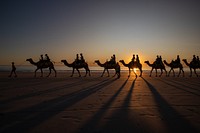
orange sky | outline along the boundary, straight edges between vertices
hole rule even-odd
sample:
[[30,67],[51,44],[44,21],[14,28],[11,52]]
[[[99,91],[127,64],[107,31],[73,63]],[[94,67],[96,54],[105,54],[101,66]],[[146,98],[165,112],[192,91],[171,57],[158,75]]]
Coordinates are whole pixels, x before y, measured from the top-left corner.
[[146,60],[153,62],[157,55],[162,55],[163,59],[170,61],[176,58],[177,54],[179,54],[182,60],[184,58],[191,60],[193,54],[199,55],[200,51],[199,45],[200,43],[200,13],[199,2],[197,1],[180,2],[176,0],[172,2],[168,1],[151,1],[147,0],[120,1],[57,1],[51,0],[53,1],[16,1],[10,2],[4,1],[1,5],[2,15],[1,13],[2,22],[0,26],[2,30],[0,32],[1,36],[0,41],[1,45],[0,60],[0,65],[5,65],[10,64],[13,60],[17,64],[21,64],[28,58],[33,58],[34,60],[38,60],[41,54],[48,54],[53,61],[58,62],[62,59],[66,59],[72,62],[74,60],[77,53],[83,53],[87,62],[91,65],[93,65],[94,60],[98,59],[103,62],[110,58],[115,53],[118,60],[124,59],[127,63],[131,59],[133,54],[139,54],[142,63]]

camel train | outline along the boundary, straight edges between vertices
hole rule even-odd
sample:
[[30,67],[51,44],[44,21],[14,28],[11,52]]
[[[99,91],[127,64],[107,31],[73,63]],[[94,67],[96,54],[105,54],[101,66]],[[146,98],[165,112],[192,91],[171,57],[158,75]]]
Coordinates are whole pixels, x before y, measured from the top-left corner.
[[[179,69],[178,75],[177,76],[179,77],[181,73],[184,78],[184,73],[183,66],[179,57],[179,55],[177,55],[177,60],[172,60],[169,64],[166,60],[162,61],[162,57],[158,55],[156,59],[152,64],[148,61],[143,62],[152,68],[149,75],[151,78],[153,70],[155,69],[156,75],[155,75],[157,78],[157,69],[160,69],[161,73],[160,73],[159,77],[161,77],[163,73],[163,71],[165,72],[166,76],[170,76],[171,71],[173,72],[173,76],[175,77],[175,73],[174,69]],[[89,67],[82,54],[81,52],[80,57],[80,59],[78,54],[77,53],[75,61],[70,64],[65,60],[61,60],[61,61],[65,66],[70,67],[72,68],[72,72],[71,77],[73,77],[75,69],[78,73],[79,77],[81,77],[81,73],[80,73],[79,69],[84,68],[86,72],[84,76],[85,78],[87,75],[91,76]],[[45,68],[49,68],[49,74],[46,76],[49,77],[52,69],[55,73],[55,78],[56,76],[56,71],[54,67],[54,64],[50,59],[46,53],[45,55],[46,59],[43,59],[43,55],[41,55],[41,57],[39,61],[38,62],[34,62],[32,58],[27,59],[26,61],[28,61],[33,65],[37,67],[34,73],[35,78],[36,77],[36,73],[39,69],[41,72],[41,77],[43,77],[43,69]],[[109,71],[109,69],[113,69],[115,70],[115,74],[113,76],[114,78],[117,74],[117,78],[120,78],[120,66],[118,62],[116,62],[116,58],[114,53],[110,60],[102,64],[99,60],[95,60],[94,63],[95,63],[99,66],[104,68],[103,72],[102,72],[101,76],[102,78],[106,70],[108,78],[110,76]],[[119,61],[123,66],[128,67],[128,77],[130,77],[131,73],[132,70],[136,77],[138,76],[134,70],[135,69],[139,69],[140,73],[139,76],[141,77],[143,72],[142,69],[142,64],[140,63],[139,56],[137,55],[135,56],[134,53],[132,59],[127,65],[124,60],[119,60]],[[198,77],[197,71],[195,70],[200,68],[200,64],[199,57],[194,55],[192,61],[188,63],[186,59],[181,60],[190,68],[190,78],[192,75],[192,70],[193,70],[195,75]],[[165,66],[171,67],[168,73],[167,72]]]

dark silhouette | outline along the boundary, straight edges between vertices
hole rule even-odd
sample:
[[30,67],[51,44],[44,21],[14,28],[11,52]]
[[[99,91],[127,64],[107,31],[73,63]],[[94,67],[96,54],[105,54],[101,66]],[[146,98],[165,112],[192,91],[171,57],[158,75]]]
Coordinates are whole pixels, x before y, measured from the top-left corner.
[[17,77],[16,70],[16,68],[13,61],[12,64],[12,69],[10,74],[9,77],[11,77],[14,72],[14,76]]
[[49,57],[48,60],[41,61],[41,60],[37,62],[35,62],[31,59],[33,58],[28,58],[30,59],[25,60],[28,61],[32,64],[38,67],[36,68],[35,72],[35,76],[34,74],[35,78],[36,76],[37,69],[38,71],[40,68],[41,72],[41,77],[43,77],[43,70],[41,69],[45,68],[49,68],[49,74],[47,76],[48,78],[51,73],[51,69],[53,69],[55,73],[55,78],[56,76],[56,71],[54,67],[54,64],[50,61]]
[[80,60],[79,58],[79,54],[76,54],[76,56],[75,63],[78,64],[79,64]]
[[133,62],[135,62],[135,54],[133,54],[132,61]]
[[[65,63],[63,64],[69,67],[72,67],[73,69],[71,77],[73,76],[75,68],[78,72],[80,78],[81,76],[79,69],[84,68],[86,71],[85,77],[86,77],[88,72],[89,72],[89,77],[90,75],[90,71],[87,63],[86,62],[82,63],[80,63],[80,60],[75,60],[74,62],[70,64],[65,60],[61,60],[61,62]],[[76,62],[78,61],[78,63]]]
[[[160,69],[161,71],[161,75],[160,73],[159,77],[162,76],[163,72],[163,69],[166,73],[166,77],[167,76],[167,72],[163,63],[161,64],[159,60],[157,60],[152,64],[150,64],[149,61],[145,61],[144,63],[145,63],[151,67],[152,67],[152,70],[150,72],[150,78],[153,70],[154,68],[156,72],[156,78],[157,76],[157,69]],[[157,64],[158,63],[160,64]]]
[[82,53],[80,55],[80,61],[81,63],[85,63],[85,60]]
[[197,60],[194,54],[193,59],[189,64],[186,59],[183,59],[183,63],[184,61],[185,63],[190,69],[190,78],[192,75],[192,70],[193,68],[194,72],[198,78],[198,74],[196,73],[196,69],[200,68],[200,64],[199,66],[200,62],[197,62]]
[[116,62],[116,58],[114,53],[112,57],[111,55],[111,58],[109,62],[107,63],[111,64],[114,64],[115,66]]
[[179,54],[178,56],[177,54],[177,58],[174,62],[178,64],[181,63],[180,60]]
[[50,58],[49,57],[46,53],[45,56],[46,59],[44,59],[48,62],[50,62]]
[[140,71],[140,78],[142,75],[142,65],[139,60],[139,58],[137,58],[136,61],[133,62],[134,59],[131,60],[133,61],[131,61],[127,64],[123,61],[125,60],[121,60],[118,62],[121,62],[124,66],[129,68],[129,74],[128,77],[130,76],[131,70],[130,69],[132,69],[137,78],[137,75],[134,70],[134,68],[138,68]]
[[175,68],[179,68],[179,71],[178,78],[181,72],[183,73],[183,77],[184,77],[184,73],[182,64],[180,63],[180,59],[178,55],[177,58],[174,62],[172,59],[171,63],[167,63],[167,61],[165,60],[163,61],[165,64],[171,68],[168,74],[169,77],[171,71],[173,71],[173,76],[175,77],[174,67]]
[[43,59],[43,55],[40,55],[40,61],[41,61],[45,60]]
[[99,60],[95,60],[95,64],[96,62],[98,66],[99,64],[100,67],[104,67],[104,70],[101,76],[102,78],[106,70],[108,74],[108,78],[110,76],[109,73],[108,69],[115,69],[115,75],[113,77],[117,74],[118,78],[120,78],[120,66],[117,62],[116,64],[111,64],[111,63],[107,61],[103,64],[101,64]]
[[139,65],[140,64],[140,60],[138,55],[136,55],[136,61]]

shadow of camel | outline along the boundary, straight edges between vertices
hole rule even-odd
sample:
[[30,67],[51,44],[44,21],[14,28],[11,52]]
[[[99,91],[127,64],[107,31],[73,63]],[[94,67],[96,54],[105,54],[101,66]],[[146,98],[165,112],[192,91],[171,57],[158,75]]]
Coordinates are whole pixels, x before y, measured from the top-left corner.
[[94,114],[92,118],[87,121],[86,124],[85,124],[80,128],[80,132],[83,133],[87,133],[94,132],[98,129],[95,129],[98,127],[96,127],[97,125],[100,121],[104,114],[106,114],[106,113],[111,106],[114,101],[120,93],[127,83],[129,78],[127,78],[124,83],[120,86],[116,93],[107,101],[109,102],[107,102]]
[[116,94],[111,97],[109,101],[102,107],[106,107],[104,110],[104,108],[98,111],[90,120],[87,124],[83,126],[80,132],[81,133],[118,133],[135,132],[139,132],[144,129],[138,129],[136,125],[133,120],[133,116],[130,116],[130,108],[129,110],[131,99],[132,99],[133,91],[136,79],[136,77],[134,81],[133,79],[131,86],[130,84],[130,89],[129,89],[127,94],[124,99],[122,105],[118,108],[116,108],[112,111],[114,111],[106,120],[106,121],[103,125],[103,126],[98,128],[97,125],[100,120],[107,111],[108,111],[111,104],[125,86],[127,82],[127,80],[124,82],[118,90]]
[[102,89],[111,84],[117,80],[117,78],[109,80],[107,79],[100,82],[96,84],[91,85],[91,86],[83,88],[79,91],[68,94],[46,101],[18,111],[10,112],[6,113],[5,112],[3,116],[1,116],[1,120],[0,125],[1,123],[0,131],[1,133],[8,132],[13,132],[11,133],[17,132],[24,133],[29,131],[38,125],[46,120],[47,120],[59,113],[65,109],[71,106],[88,97],[94,93]]
[[172,107],[171,106],[160,94],[155,87],[144,78],[142,76],[142,78],[145,82],[149,88],[152,93],[156,103],[157,103],[159,109],[158,110],[160,114],[163,119],[163,122],[166,124],[168,132],[172,133],[185,132],[190,132],[195,133],[200,132],[192,126],[189,121],[188,121],[181,117],[181,115]]

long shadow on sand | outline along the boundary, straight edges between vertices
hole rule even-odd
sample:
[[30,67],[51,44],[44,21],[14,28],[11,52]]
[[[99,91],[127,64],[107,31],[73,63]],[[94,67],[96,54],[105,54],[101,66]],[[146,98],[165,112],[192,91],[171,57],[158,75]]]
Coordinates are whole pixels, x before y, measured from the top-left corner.
[[[157,79],[165,83],[166,84],[176,88],[177,89],[184,91],[188,93],[190,93],[197,96],[200,96],[200,94],[197,94],[189,90],[183,88],[186,87],[191,89],[195,89],[193,88],[182,85],[183,86],[185,87],[179,87],[178,85],[174,85],[174,84],[168,82],[161,79]],[[177,82],[176,84],[178,84]]]
[[197,128],[196,130],[187,120],[183,119],[179,113],[172,107],[170,105],[159,93],[155,87],[145,79],[142,76],[142,78],[145,82],[149,88],[153,95],[156,103],[157,103],[159,109],[158,110],[160,114],[163,118],[166,125],[168,129],[168,132],[173,133],[178,133],[182,132],[195,133],[197,132]]
[[71,106],[88,97],[94,93],[102,89],[116,81],[118,79],[108,79],[95,84],[84,88],[77,92],[75,92],[71,94],[64,95],[54,99],[35,105],[31,107],[26,108],[19,111],[6,113],[5,114],[1,114],[0,119],[1,119],[0,124],[0,131],[1,133],[6,132],[13,133],[17,132],[18,133],[22,133],[27,132],[44,121],[49,119],[62,111],[67,108]]
[[[14,79],[15,82],[18,82],[14,88],[17,89],[23,87],[25,88],[26,87],[38,86],[44,84],[49,84],[52,79],[51,78],[47,80],[47,77],[46,79],[36,78],[16,78],[18,79]],[[5,82],[2,82],[6,84],[2,86],[0,86],[0,92],[6,90],[14,89],[13,88],[13,86],[6,86],[6,85],[11,84],[13,83],[11,82],[14,80],[9,79],[5,79],[4,78]],[[65,81],[66,79],[67,78],[63,79],[65,78],[58,80],[59,79],[54,80],[56,79],[53,79],[55,84],[55,82]],[[23,81],[23,85],[22,83],[21,81]]]
[[133,117],[134,117],[134,114],[131,112],[130,107],[132,96],[133,95],[133,91],[136,79],[132,82],[132,83],[128,92],[128,93],[125,98],[120,108],[116,109],[115,110],[111,116],[109,116],[106,120],[105,124],[97,131],[89,131],[88,133],[96,132],[101,133],[124,133],[133,132],[131,133],[137,132],[141,132],[142,128],[138,128]]
[[[22,95],[14,97],[9,99],[3,100],[2,99],[1,104],[6,104],[14,101],[15,102],[18,100],[22,100],[28,98],[40,95],[50,93],[61,90],[66,89],[80,85],[85,84],[89,82],[93,82],[91,81],[85,82],[84,80],[80,80],[69,84],[65,84],[65,85],[52,88],[46,89],[48,90],[43,90],[35,92]],[[98,77],[97,79],[99,79]]]
[[[198,89],[190,86],[193,85],[191,83],[187,83],[189,85],[186,85],[186,84],[187,80],[178,81],[171,79],[166,80],[168,81],[165,80],[166,83],[167,81],[173,83],[177,85],[183,86],[184,88],[188,88],[192,90],[199,91],[200,91],[200,90],[198,87]],[[164,81],[163,79],[159,79],[159,80]],[[199,87],[200,86],[200,85],[195,85]]]
[[100,108],[98,112],[96,112],[92,118],[86,122],[87,123],[83,126],[82,127],[80,132],[82,133],[86,133],[95,132],[95,130],[97,126],[97,125],[101,119],[111,106],[114,101],[120,93],[127,83],[129,78],[128,77],[125,81],[114,95],[109,99],[107,103]]

